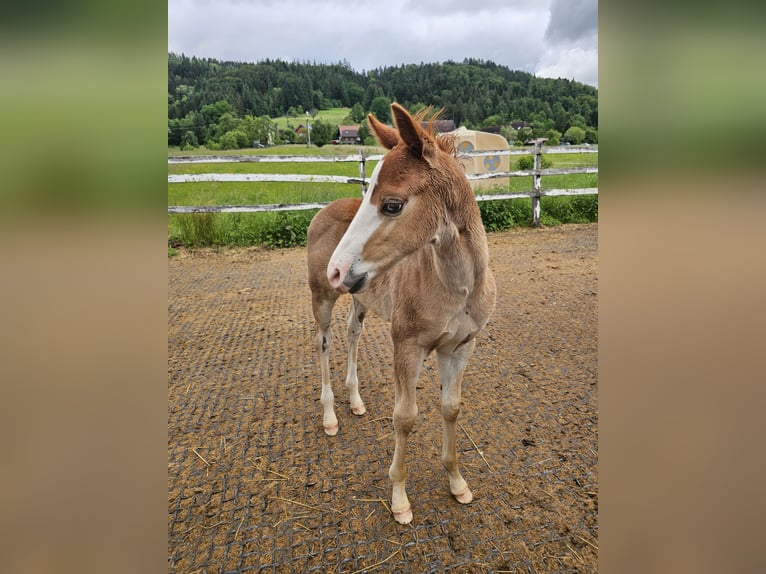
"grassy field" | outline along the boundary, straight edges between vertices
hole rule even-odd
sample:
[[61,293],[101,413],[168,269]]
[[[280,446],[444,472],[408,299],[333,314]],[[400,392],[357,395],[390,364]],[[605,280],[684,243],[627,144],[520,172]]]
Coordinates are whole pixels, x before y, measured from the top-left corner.
[[[320,119],[324,122],[333,125],[342,124],[350,112],[352,108],[332,108],[318,111],[316,116],[311,119],[312,123],[316,119]],[[306,121],[305,114],[298,116],[293,116],[288,119],[290,123],[294,128],[301,124],[305,125]],[[288,120],[284,115],[273,119],[274,123],[281,129],[286,129]]]
[[[276,247],[305,244],[305,230],[316,211],[296,211],[276,213],[168,215],[169,244],[174,245],[239,245],[262,244]],[[358,197],[361,190],[356,184],[265,182],[211,182],[207,183],[168,183],[168,205],[250,205],[288,203],[328,202],[341,197]],[[238,163],[168,164],[168,174],[235,173],[309,174],[358,177],[358,162],[300,162],[278,163],[242,162]],[[549,197],[542,200],[543,223],[547,225],[597,220],[598,206],[597,196]],[[480,202],[480,208],[488,230],[500,230],[516,225],[528,225],[531,220],[531,199]],[[293,144],[258,150],[239,150],[231,152],[212,152],[216,155],[327,155],[342,156],[358,153],[359,146],[326,146],[319,148]],[[598,173],[553,176],[542,176],[542,189],[598,187]],[[592,154],[551,154],[546,156],[555,168],[598,166],[598,153]],[[479,193],[486,194],[531,190],[531,177],[510,178],[508,186],[497,186]],[[170,149],[168,155],[211,155],[210,151],[200,150],[192,154]],[[383,153],[384,149],[368,147],[364,152],[369,155]],[[367,161],[366,174],[370,177],[376,161]],[[517,169],[518,156],[511,156],[511,170]]]
[[376,146],[342,145],[325,145],[320,148],[313,145],[309,147],[305,144],[283,144],[261,149],[246,148],[235,150],[221,150],[213,151],[202,146],[193,150],[183,151],[177,146],[168,148],[168,157],[207,156],[211,155],[222,156],[272,155],[281,155],[298,156],[302,155],[321,156],[339,156],[359,153],[360,148],[368,155],[385,153],[386,149]]

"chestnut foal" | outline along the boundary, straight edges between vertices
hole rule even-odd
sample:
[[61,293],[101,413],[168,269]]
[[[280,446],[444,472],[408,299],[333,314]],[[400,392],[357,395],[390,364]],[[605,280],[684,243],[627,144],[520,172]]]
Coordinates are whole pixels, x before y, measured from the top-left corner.
[[316,344],[321,363],[323,422],[325,432],[332,437],[338,430],[329,370],[330,323],[333,306],[341,293],[352,293],[352,302],[348,320],[349,356],[346,382],[352,411],[359,416],[367,411],[359,394],[356,364],[358,341],[368,308],[391,323],[395,392],[394,410],[395,450],[389,474],[392,485],[392,512],[397,523],[408,524],[414,516],[405,490],[407,438],[417,419],[416,384],[423,362],[430,353],[436,350],[440,383],[443,424],[441,461],[449,476],[450,493],[461,503],[471,503],[473,496],[457,465],[456,423],[460,407],[463,371],[476,343],[474,339],[487,322],[495,306],[495,280],[488,266],[488,250],[486,236],[475,197],[462,169],[451,153],[452,144],[420,126],[425,113],[413,117],[401,106],[393,103],[391,108],[396,128],[390,128],[368,114],[369,126],[382,146],[390,150],[375,168],[362,199],[341,199],[325,207],[314,218],[308,231],[308,263],[313,312],[317,329]]

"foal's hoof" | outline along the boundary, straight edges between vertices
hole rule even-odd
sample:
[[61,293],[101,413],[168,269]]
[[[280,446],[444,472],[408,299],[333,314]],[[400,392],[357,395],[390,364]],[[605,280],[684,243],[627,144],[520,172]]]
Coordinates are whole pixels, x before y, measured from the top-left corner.
[[360,416],[365,414],[367,412],[364,404],[360,404],[351,407],[353,414]]
[[413,514],[410,507],[405,508],[407,509],[397,511],[393,510],[392,511],[393,516],[397,523],[404,524],[409,524],[413,518]]
[[462,504],[467,504],[473,501],[473,495],[470,489],[467,486],[464,491],[458,494],[452,494],[458,502]]
[[337,423],[333,424],[335,425],[325,426],[323,427],[325,432],[328,436],[333,436],[337,435],[339,427]]

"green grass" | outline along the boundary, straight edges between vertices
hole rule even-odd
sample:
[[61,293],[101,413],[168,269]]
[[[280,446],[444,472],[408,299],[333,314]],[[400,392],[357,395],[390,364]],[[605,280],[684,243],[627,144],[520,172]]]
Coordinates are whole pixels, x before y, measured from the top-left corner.
[[341,156],[359,153],[360,149],[367,155],[384,154],[387,150],[378,146],[366,146],[341,144],[335,145],[325,145],[320,148],[314,145],[307,147],[305,143],[298,143],[294,144],[281,144],[263,149],[245,148],[233,150],[210,150],[204,147],[200,147],[193,150],[184,151],[175,145],[168,148],[168,157],[184,156],[204,156],[208,155],[225,156],[270,155],[280,155],[297,156],[301,155],[322,156]]
[[361,192],[360,186],[338,183],[315,183],[267,182],[254,184],[249,182],[208,182],[203,183],[185,183],[169,184],[168,204],[176,206],[191,205],[205,206],[218,205],[259,205],[284,203],[291,204],[330,201],[343,197],[352,197],[359,196]]
[[[206,245],[247,245],[258,244],[276,247],[305,244],[308,225],[316,210],[270,213],[236,214],[190,214],[168,215],[169,246],[174,247],[182,245],[192,247]],[[168,205],[252,205],[286,203],[328,202],[343,197],[359,197],[360,187],[354,184],[265,182],[212,182],[208,183],[168,183]],[[168,164],[168,174],[231,173],[254,173],[335,175],[349,177],[358,177],[358,162],[267,163],[255,162],[240,163]],[[576,196],[571,197],[543,197],[541,201],[542,223],[546,225],[598,221],[598,196]],[[519,225],[529,225],[531,221],[531,198],[517,200],[485,201],[479,203],[486,229],[496,231]],[[313,155],[323,152],[328,155],[346,155],[359,151],[353,146],[326,146],[320,149],[295,144],[260,150],[246,150],[248,154]],[[542,189],[598,187],[598,174],[576,174],[570,175],[542,176]],[[551,154],[546,156],[555,168],[589,166],[598,165],[598,154]],[[508,185],[481,190],[481,194],[501,193],[531,190],[531,177],[510,178]],[[370,160],[366,164],[367,177],[371,175],[376,163]],[[231,152],[212,152],[218,155],[241,155],[244,149]],[[367,154],[384,152],[379,148],[368,148]],[[517,158],[511,157],[511,170],[516,169]],[[183,153],[169,151],[169,155],[187,155]],[[212,153],[199,150],[196,155]]]
[[[359,171],[359,162],[267,162],[209,163],[183,164],[168,164],[168,174],[231,173],[229,174],[252,173],[285,174],[334,175],[352,177],[358,177]],[[370,160],[365,162],[366,173],[370,176],[377,161]],[[256,184],[250,183],[251,186]]]
[[[312,122],[319,118],[325,123],[333,125],[342,124],[350,112],[352,108],[343,107],[339,108],[332,108],[318,111],[316,116],[309,120]],[[290,125],[294,128],[301,124],[306,125],[305,113],[299,116],[291,116],[289,119]],[[284,116],[272,118],[273,122],[277,124],[278,128],[286,130],[288,119]]]
[[598,153],[584,153],[580,154],[543,154],[543,157],[548,159],[553,163],[553,167],[558,168],[577,167],[598,166]]

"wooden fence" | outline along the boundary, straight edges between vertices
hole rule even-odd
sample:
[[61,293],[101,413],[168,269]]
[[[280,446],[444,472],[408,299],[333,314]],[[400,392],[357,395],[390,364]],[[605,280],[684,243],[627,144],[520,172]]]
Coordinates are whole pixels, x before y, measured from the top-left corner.
[[[269,156],[265,155],[251,156],[192,156],[168,158],[168,164],[201,163],[267,162],[359,162],[359,177],[320,175],[272,174],[182,174],[168,175],[168,183],[213,182],[285,182],[308,183],[339,183],[360,185],[362,193],[367,185],[365,167],[366,161],[379,161],[384,155],[365,155],[361,150],[359,154],[335,157],[331,156]],[[598,147],[563,146],[543,148],[541,143],[536,143],[534,150],[498,150],[461,153],[459,157],[490,156],[534,155],[534,165],[532,170],[467,174],[468,180],[478,180],[532,176],[532,190],[508,193],[482,194],[476,196],[477,201],[486,201],[532,197],[533,226],[539,227],[541,214],[540,201],[541,196],[565,196],[598,194],[598,188],[542,189],[542,177],[548,175],[588,174],[599,172],[597,167],[560,168],[542,169],[542,154],[598,153]],[[330,202],[254,205],[191,206],[168,206],[168,214],[178,214],[218,212],[225,213],[244,213],[320,209]]]

